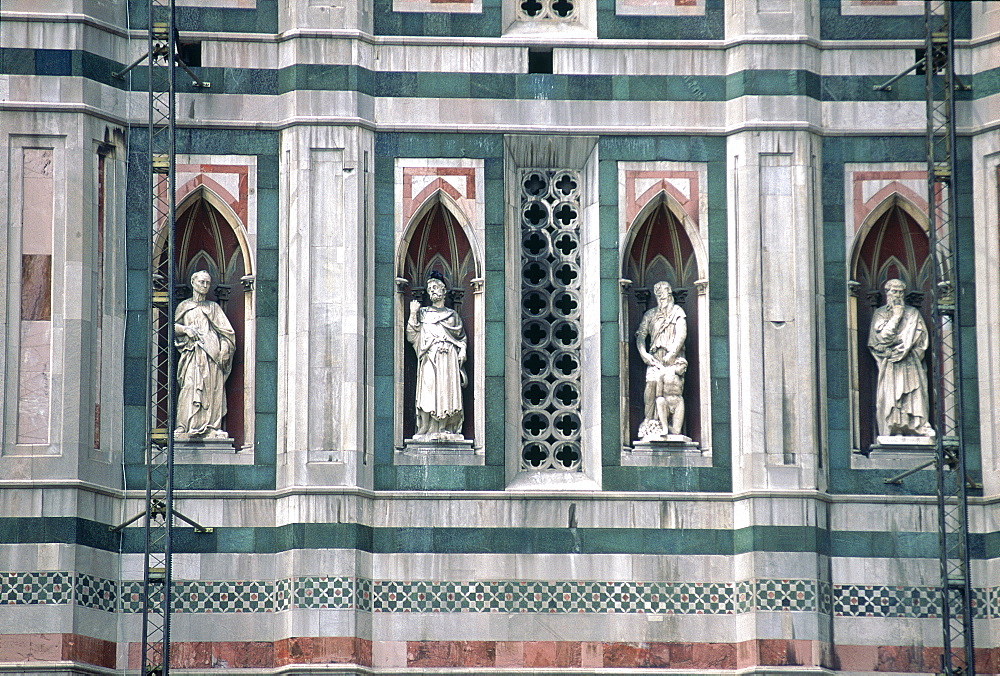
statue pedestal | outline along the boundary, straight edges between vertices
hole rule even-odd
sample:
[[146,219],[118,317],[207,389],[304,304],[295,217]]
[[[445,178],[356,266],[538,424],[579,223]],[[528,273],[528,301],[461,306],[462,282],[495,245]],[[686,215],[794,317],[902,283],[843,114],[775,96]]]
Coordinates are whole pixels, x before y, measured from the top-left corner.
[[626,447],[622,455],[622,466],[711,466],[711,457],[703,454],[697,442],[684,435],[673,435],[667,434],[657,438],[635,441],[630,449]]
[[231,437],[215,438],[175,436],[174,443],[175,462],[179,464],[253,464],[253,452],[239,452],[235,447],[234,441]]
[[851,469],[910,469],[934,458],[937,440],[933,437],[893,435],[891,436],[878,436],[875,443],[871,445],[867,453],[856,453],[852,455]]
[[651,438],[634,442],[633,445],[633,452],[647,452],[651,453],[674,452],[680,451],[683,452],[698,451],[698,444],[688,437],[684,435],[674,434],[667,434],[665,435],[659,435],[659,438]]
[[465,439],[457,440],[443,440],[429,441],[406,439],[402,449],[398,449],[395,455],[394,465],[485,465],[485,455],[476,452],[473,441]]
[[933,452],[936,446],[936,440],[934,437],[893,435],[894,436],[876,436],[876,443],[871,446],[871,452],[889,452],[894,453],[917,452]]

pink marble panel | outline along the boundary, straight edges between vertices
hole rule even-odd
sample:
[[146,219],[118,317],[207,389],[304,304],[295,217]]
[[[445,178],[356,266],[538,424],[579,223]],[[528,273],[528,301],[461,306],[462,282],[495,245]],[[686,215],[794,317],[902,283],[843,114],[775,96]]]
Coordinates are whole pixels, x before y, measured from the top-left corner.
[[17,444],[45,444],[49,442],[51,321],[21,321],[17,437]]
[[53,202],[53,180],[52,149],[23,148],[22,199],[21,225],[22,229],[22,254],[52,254]]

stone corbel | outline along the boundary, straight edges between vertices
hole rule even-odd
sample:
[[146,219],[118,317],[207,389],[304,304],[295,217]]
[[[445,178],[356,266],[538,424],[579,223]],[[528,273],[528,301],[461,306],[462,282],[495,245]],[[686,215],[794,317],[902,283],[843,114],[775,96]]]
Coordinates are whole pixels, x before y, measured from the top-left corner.
[[698,296],[705,296],[707,293],[708,285],[709,283],[707,279],[699,279],[694,282],[695,289]]
[[485,278],[478,277],[471,280],[472,289],[474,294],[478,295],[483,293],[485,285]]
[[861,284],[854,280],[849,280],[847,283],[848,290],[850,295],[855,298],[859,297],[859,295]]
[[627,295],[631,290],[633,282],[631,279],[621,278],[619,280],[620,290],[623,295]]
[[394,281],[396,293],[403,295],[405,295],[409,289],[410,283],[408,279],[400,277],[396,277]]
[[240,281],[246,293],[247,292],[252,292],[254,287],[255,281],[255,275],[245,275],[240,278]]

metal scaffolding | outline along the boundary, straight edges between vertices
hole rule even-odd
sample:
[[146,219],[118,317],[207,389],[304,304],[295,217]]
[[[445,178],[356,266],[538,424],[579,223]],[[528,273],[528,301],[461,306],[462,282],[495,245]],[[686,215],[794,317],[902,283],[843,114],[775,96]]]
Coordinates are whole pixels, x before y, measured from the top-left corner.
[[148,436],[146,460],[146,517],[144,559],[144,583],[142,635],[143,673],[157,676],[169,673],[170,631],[172,576],[171,555],[173,520],[173,430],[175,426],[175,401],[176,363],[171,357],[174,340],[175,278],[174,241],[175,201],[175,55],[177,51],[174,0],[150,0],[148,22],[148,154],[151,191],[151,242],[149,263],[151,299],[148,332]]
[[942,674],[967,676],[974,674],[973,618],[968,550],[968,525],[967,492],[970,484],[966,471],[965,450],[962,441],[961,360],[960,337],[960,283],[956,210],[957,179],[956,164],[955,91],[960,86],[955,75],[954,52],[954,29],[951,3],[946,0],[925,0],[925,36],[924,67],[926,95],[929,235],[934,267],[932,380],[937,434],[936,443],[937,497],[938,502],[941,612],[943,635]]

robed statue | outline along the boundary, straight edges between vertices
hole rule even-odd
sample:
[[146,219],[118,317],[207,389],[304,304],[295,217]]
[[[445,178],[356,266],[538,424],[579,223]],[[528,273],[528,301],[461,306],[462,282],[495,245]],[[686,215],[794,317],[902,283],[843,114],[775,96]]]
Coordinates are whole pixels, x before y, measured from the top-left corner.
[[409,317],[406,327],[406,338],[413,345],[417,359],[417,369],[415,394],[416,424],[415,441],[455,441],[464,439],[461,433],[464,417],[461,389],[466,386],[467,378],[464,368],[467,351],[467,339],[461,318],[454,309],[445,307],[446,288],[444,282],[435,276],[427,280],[426,292],[431,305],[422,306],[419,300],[411,300]]
[[177,372],[179,391],[176,410],[175,438],[210,439],[228,439],[223,427],[223,419],[227,411],[225,383],[231,371],[235,349],[235,332],[219,304],[206,298],[212,282],[211,277],[207,271],[197,271],[190,278],[193,297],[179,302],[175,312],[175,346],[179,353]]
[[868,345],[878,367],[876,398],[876,414],[879,436],[906,436],[933,437],[935,433],[929,424],[928,377],[922,360],[929,343],[928,331],[920,312],[904,303],[905,285],[899,279],[890,279],[885,284],[886,303],[874,311],[871,323]]
[[686,313],[674,301],[671,285],[664,280],[653,285],[653,294],[657,302],[657,307],[648,310],[643,317],[636,334],[636,344],[643,362],[647,365],[644,396],[644,419],[639,428],[638,434],[641,441],[665,441],[667,435],[681,435],[685,413],[683,395],[684,381],[687,365],[684,346],[687,335]]

